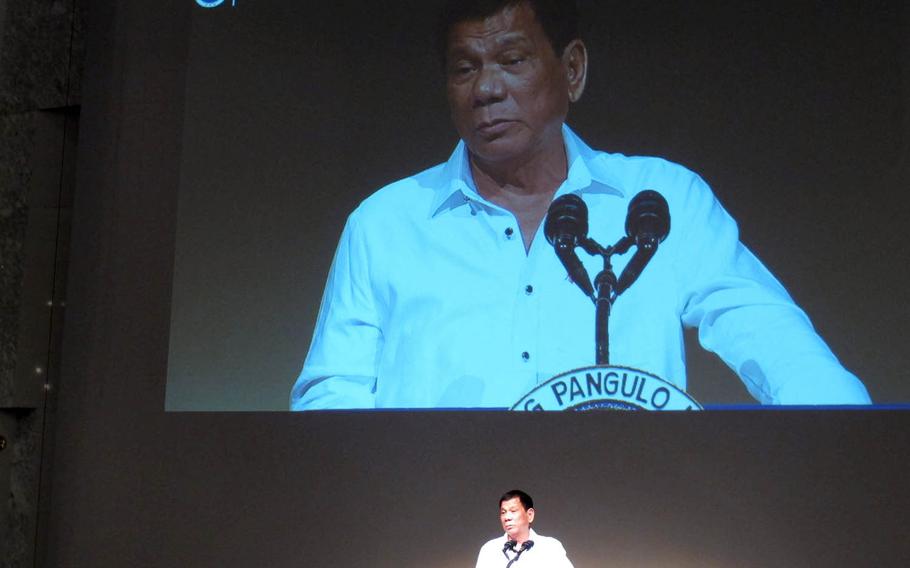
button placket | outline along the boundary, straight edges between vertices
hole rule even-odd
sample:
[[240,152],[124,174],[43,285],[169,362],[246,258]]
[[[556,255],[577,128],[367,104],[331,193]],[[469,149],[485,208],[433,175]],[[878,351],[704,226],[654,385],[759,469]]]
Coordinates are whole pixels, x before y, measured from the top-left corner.
[[522,374],[527,374],[529,382],[537,383],[538,367],[539,363],[536,356],[539,337],[539,300],[535,294],[534,279],[534,267],[538,264],[534,252],[527,256],[522,245],[524,260],[519,277],[514,283],[516,312],[514,322],[514,360],[518,364]]

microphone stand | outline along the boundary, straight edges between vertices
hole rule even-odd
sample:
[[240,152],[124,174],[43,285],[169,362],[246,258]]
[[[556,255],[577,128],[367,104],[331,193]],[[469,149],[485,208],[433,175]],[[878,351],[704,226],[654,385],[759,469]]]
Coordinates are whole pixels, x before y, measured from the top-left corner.
[[[506,568],[510,568],[513,563],[517,562],[519,558],[523,552],[530,549],[534,545],[533,541],[526,541],[522,546],[517,552],[515,556],[510,560],[506,566]],[[511,550],[515,551],[514,546]]]
[[603,258],[604,268],[595,278],[594,283],[595,293],[592,299],[595,304],[595,359],[598,366],[609,365],[609,319],[611,312],[612,304],[616,299],[617,295],[615,291],[618,279],[612,269],[610,258],[615,254],[625,254],[635,241],[627,236],[620,239],[615,245],[605,248],[592,239],[586,237],[578,243],[587,253],[593,256],[598,255]]
[[605,258],[605,268],[596,276],[594,284],[596,289],[595,310],[595,341],[596,365],[609,365],[609,330],[608,325],[612,307],[611,296],[615,287],[617,279],[611,268],[609,260]]
[[[630,202],[625,225],[626,233],[615,245],[605,248],[587,236],[588,229],[587,208],[583,200],[575,194],[567,194],[555,199],[548,210],[544,231],[548,242],[555,247],[556,253],[572,280],[595,304],[595,359],[598,366],[609,365],[609,319],[613,301],[632,284],[657,250],[657,246],[668,234],[670,221],[667,201],[655,190],[642,190]],[[592,286],[586,271],[574,253],[575,246],[579,246],[592,256],[603,257],[604,268],[596,277]],[[618,280],[612,269],[610,259],[613,254],[625,254],[634,243],[637,248],[636,255],[629,261],[635,265],[633,271],[628,264],[622,274],[623,278]],[[642,238],[647,240],[637,243]]]

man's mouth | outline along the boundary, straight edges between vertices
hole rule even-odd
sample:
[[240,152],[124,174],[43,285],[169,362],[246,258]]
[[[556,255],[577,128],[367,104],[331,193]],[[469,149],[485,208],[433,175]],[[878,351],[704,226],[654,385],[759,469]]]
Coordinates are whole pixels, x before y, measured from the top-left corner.
[[513,121],[505,118],[499,118],[482,122],[477,127],[477,131],[484,136],[490,136],[500,134],[509,128]]

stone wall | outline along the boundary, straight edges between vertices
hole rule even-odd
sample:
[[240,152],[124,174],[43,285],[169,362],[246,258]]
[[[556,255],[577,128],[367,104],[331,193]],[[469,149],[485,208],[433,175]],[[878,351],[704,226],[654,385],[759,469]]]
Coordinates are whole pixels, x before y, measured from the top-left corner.
[[50,465],[42,456],[50,444],[57,356],[65,296],[66,257],[80,98],[84,10],[78,0],[0,0],[0,437],[0,496],[0,567],[34,566],[40,522],[39,506]]

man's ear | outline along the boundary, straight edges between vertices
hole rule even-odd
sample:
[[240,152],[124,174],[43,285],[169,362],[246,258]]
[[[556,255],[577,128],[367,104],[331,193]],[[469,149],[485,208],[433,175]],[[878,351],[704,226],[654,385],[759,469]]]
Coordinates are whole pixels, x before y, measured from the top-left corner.
[[579,39],[575,39],[566,46],[561,59],[565,70],[568,83],[568,94],[570,102],[577,102],[581,97],[586,84],[587,66],[587,52],[584,43]]
[[534,508],[528,508],[527,513],[529,524],[534,521],[535,512]]

